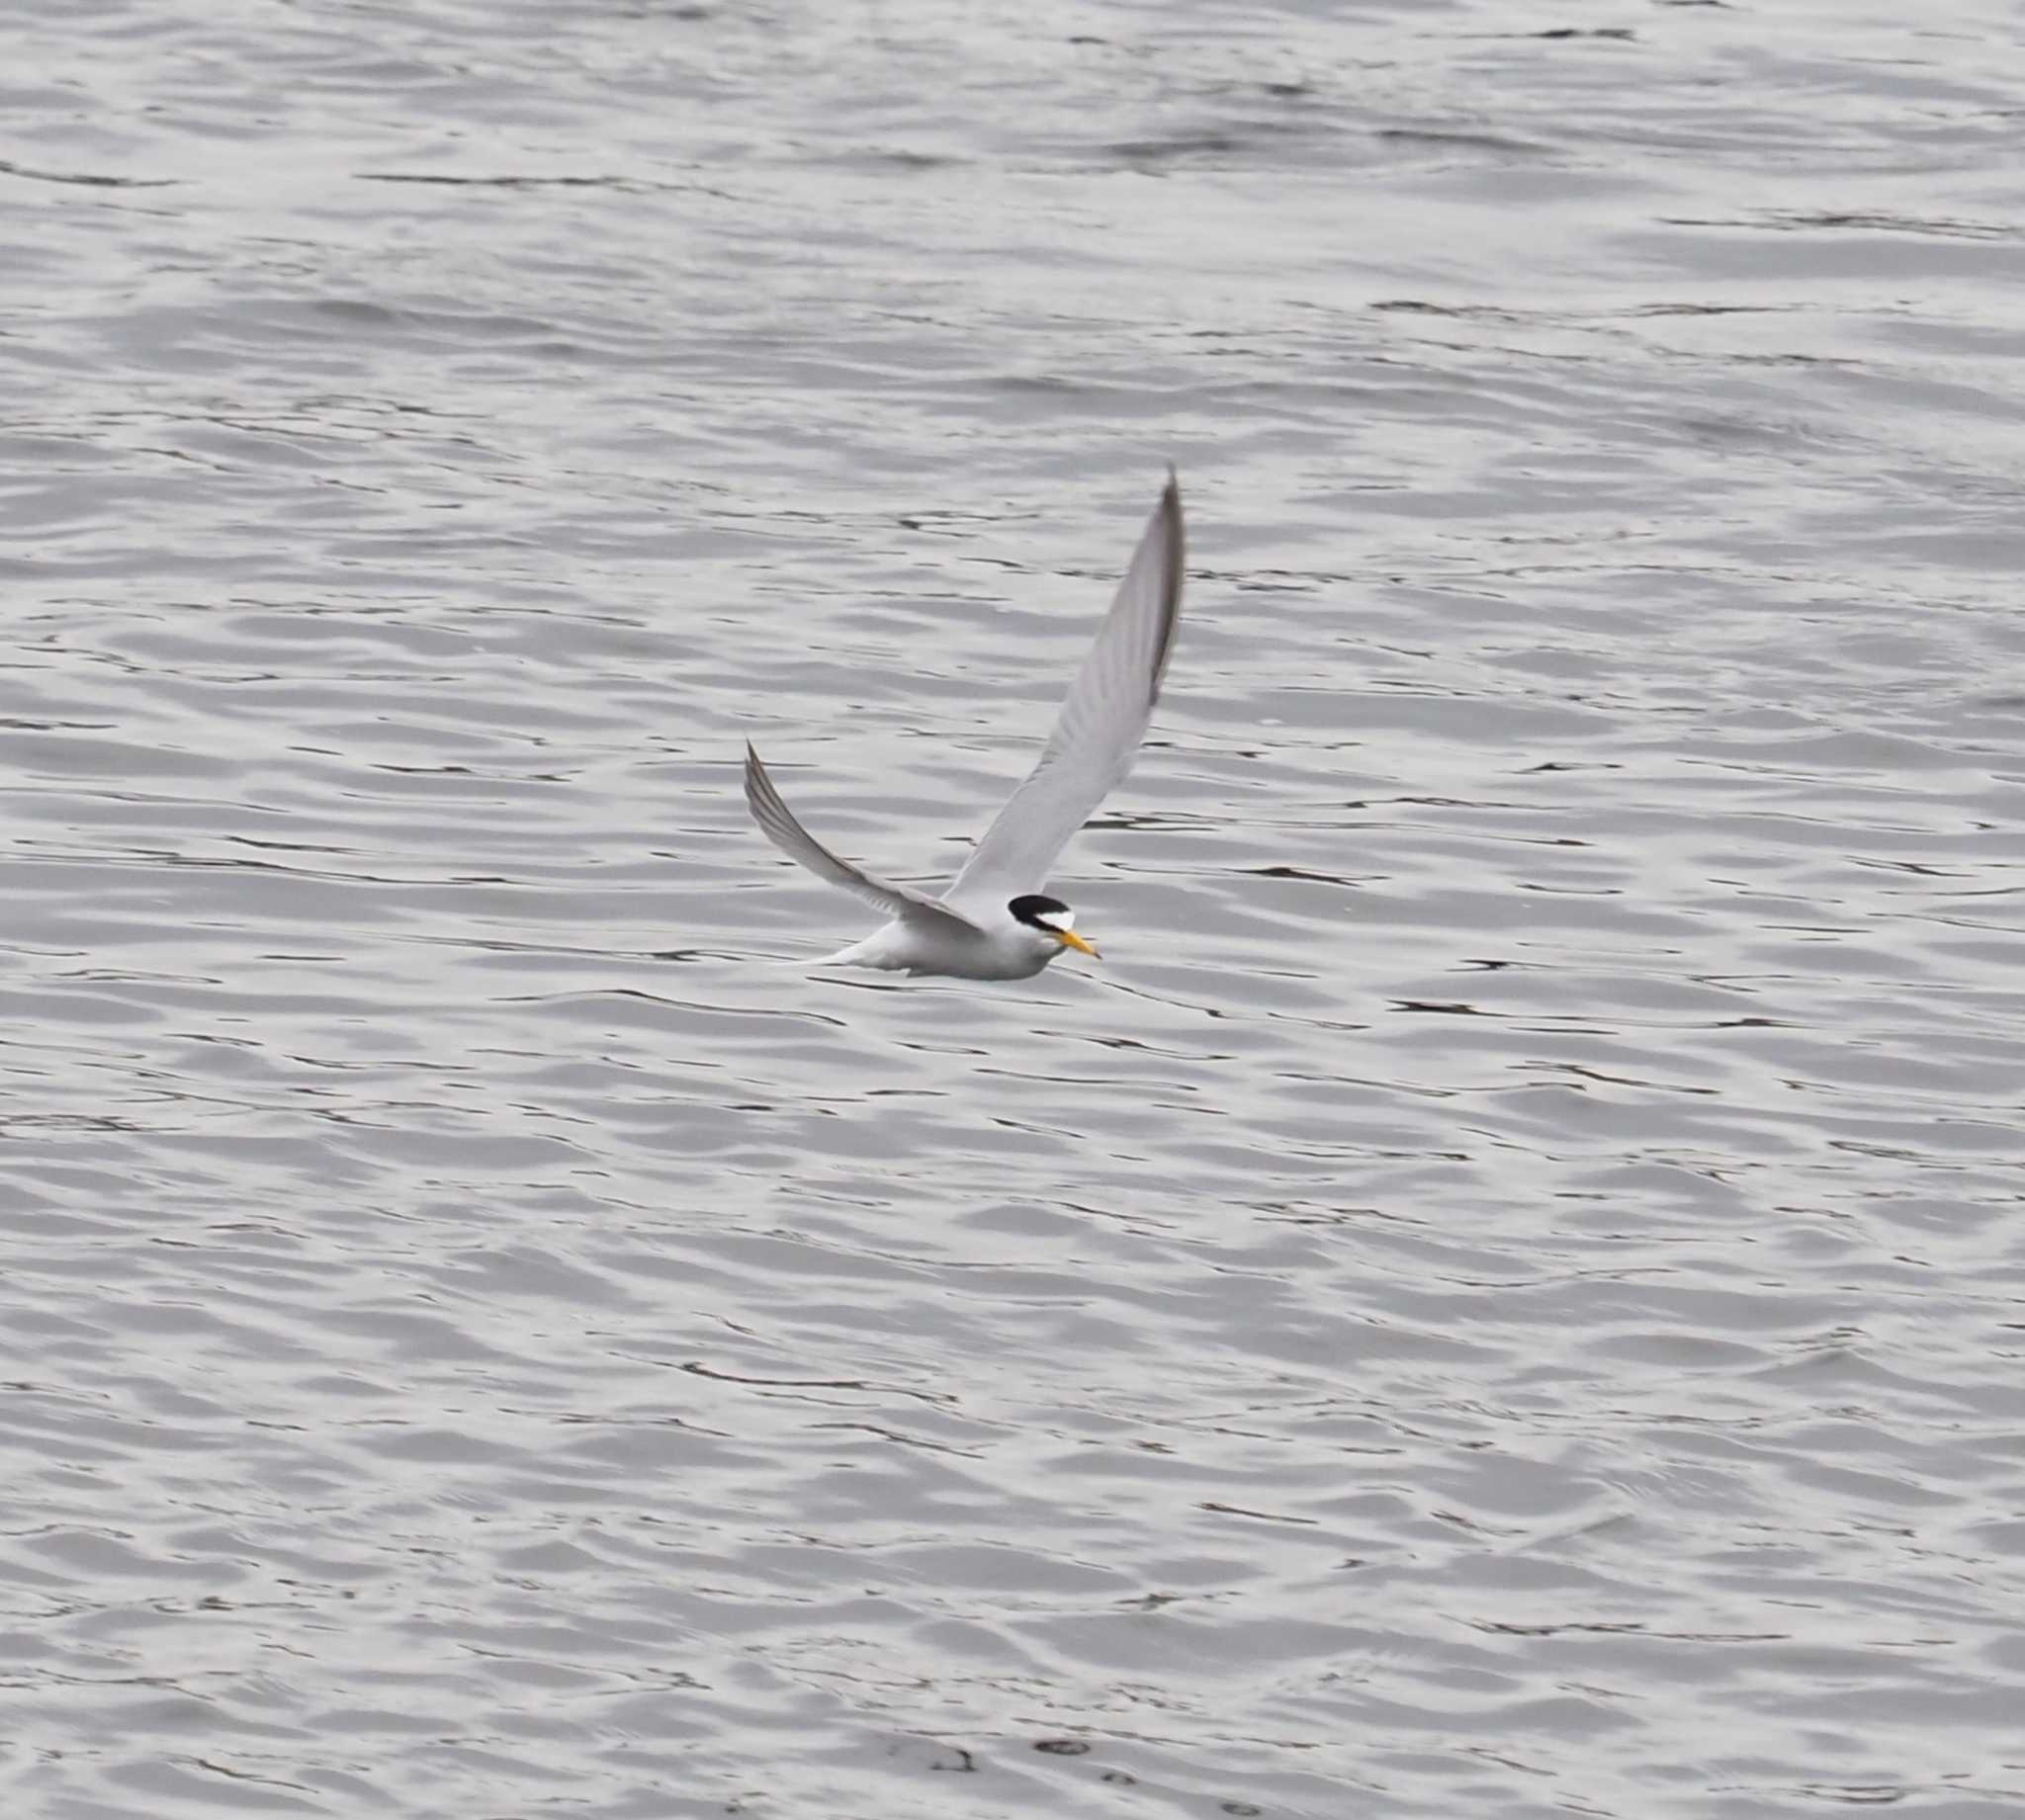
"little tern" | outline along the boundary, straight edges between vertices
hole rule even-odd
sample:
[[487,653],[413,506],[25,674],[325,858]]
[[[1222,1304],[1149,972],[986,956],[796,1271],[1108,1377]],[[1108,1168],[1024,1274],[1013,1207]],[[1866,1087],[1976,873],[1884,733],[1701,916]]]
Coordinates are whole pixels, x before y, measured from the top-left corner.
[[1021,979],[1038,973],[1067,948],[1095,957],[1099,950],[1074,929],[1074,911],[1045,891],[1048,872],[1068,841],[1131,766],[1159,695],[1179,620],[1185,557],[1184,522],[1173,471],[1101,629],[1074,681],[1037,765],[1002,808],[956,879],[940,897],[880,878],[831,852],[808,832],[785,805],[752,744],[746,746],[745,789],[749,811],[765,835],[790,858],[889,915],[881,929],[818,963],[986,980]]

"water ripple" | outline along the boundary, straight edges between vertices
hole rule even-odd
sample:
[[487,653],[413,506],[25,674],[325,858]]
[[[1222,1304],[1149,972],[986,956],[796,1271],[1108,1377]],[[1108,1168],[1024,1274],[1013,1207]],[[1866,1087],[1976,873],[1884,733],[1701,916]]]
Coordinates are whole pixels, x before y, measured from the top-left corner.
[[[0,182],[19,205],[0,674],[7,1027],[0,1034],[0,1784],[31,1814],[783,1814],[1767,1815],[1883,1804],[1976,1820],[2015,1811],[2025,1545],[2017,1440],[2021,815],[2014,205],[1991,178],[2025,89],[2008,24],[1662,6],[1628,24],[1417,8],[846,14],[735,6],[575,11],[506,1],[376,17],[372,43],[327,16],[158,6],[6,25],[5,95],[38,143]],[[755,838],[736,792],[740,740],[760,737],[814,824],[900,877],[942,879],[1031,751],[1164,462],[1178,462],[1194,516],[1189,621],[1143,765],[1073,847],[1062,884],[1107,960],[1011,988],[809,974],[863,918]]]

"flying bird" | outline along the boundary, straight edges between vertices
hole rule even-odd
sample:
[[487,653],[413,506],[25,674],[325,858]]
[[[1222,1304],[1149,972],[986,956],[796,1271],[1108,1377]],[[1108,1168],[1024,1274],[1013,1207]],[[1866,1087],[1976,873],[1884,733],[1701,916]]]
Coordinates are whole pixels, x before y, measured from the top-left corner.
[[1049,871],[1072,835],[1130,769],[1158,697],[1179,621],[1185,555],[1184,521],[1173,471],[1102,625],[1072,685],[1038,763],[1001,809],[956,879],[939,897],[883,879],[829,851],[790,813],[756,751],[748,742],[744,786],[749,811],[767,838],[798,863],[884,912],[890,920],[870,935],[826,958],[828,963],[926,975],[996,980],[1031,977],[1068,948],[1095,957],[1099,950],[1074,928],[1074,910],[1045,891]]

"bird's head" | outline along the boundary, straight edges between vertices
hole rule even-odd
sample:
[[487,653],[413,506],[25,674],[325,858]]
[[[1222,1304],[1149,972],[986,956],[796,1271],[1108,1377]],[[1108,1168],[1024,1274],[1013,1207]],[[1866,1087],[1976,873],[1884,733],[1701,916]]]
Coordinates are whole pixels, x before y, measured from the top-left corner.
[[1095,959],[1100,953],[1095,946],[1073,930],[1074,912],[1058,900],[1043,895],[1024,895],[1011,900],[1008,909],[1014,921],[1054,945],[1051,953],[1070,947]]

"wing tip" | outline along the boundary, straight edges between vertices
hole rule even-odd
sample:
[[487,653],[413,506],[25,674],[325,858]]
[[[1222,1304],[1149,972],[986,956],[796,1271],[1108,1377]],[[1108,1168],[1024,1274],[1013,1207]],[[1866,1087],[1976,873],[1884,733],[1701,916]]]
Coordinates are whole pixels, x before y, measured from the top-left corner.
[[784,809],[769,773],[751,742],[748,738],[746,742],[746,759],[743,768],[744,792],[749,813],[765,830],[777,808]]
[[1159,644],[1152,671],[1149,706],[1157,700],[1180,622],[1182,598],[1186,577],[1187,542],[1185,521],[1175,464],[1168,462],[1168,479],[1161,498],[1159,512],[1166,535],[1167,573],[1164,578],[1162,619]]
[[1177,611],[1186,561],[1186,528],[1178,477],[1174,465],[1171,461],[1168,465],[1168,479],[1161,496],[1158,512],[1167,534],[1169,562],[1173,572],[1170,579],[1173,596],[1170,612]]

